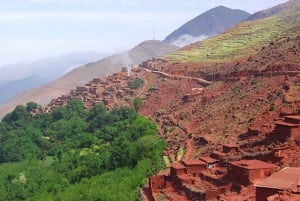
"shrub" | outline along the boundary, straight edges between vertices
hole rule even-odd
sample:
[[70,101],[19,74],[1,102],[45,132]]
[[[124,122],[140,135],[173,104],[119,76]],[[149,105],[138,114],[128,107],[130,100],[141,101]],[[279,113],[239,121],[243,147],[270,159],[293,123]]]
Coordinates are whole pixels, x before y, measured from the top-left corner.
[[231,88],[232,92],[236,94],[239,93],[240,89],[240,86],[236,85]]
[[140,78],[136,78],[136,79],[129,81],[128,82],[128,87],[132,89],[137,89],[143,86],[144,84],[144,80]]

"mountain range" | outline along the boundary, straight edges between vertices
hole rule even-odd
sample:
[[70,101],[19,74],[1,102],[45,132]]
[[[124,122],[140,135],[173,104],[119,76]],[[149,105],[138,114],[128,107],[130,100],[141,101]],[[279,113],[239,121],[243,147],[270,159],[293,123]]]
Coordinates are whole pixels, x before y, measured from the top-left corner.
[[0,100],[0,104],[4,103],[17,94],[22,93],[22,92],[51,82],[59,78],[64,75],[68,72],[75,68],[91,62],[99,60],[105,56],[105,54],[98,53],[94,52],[78,52],[64,55],[57,57],[50,58],[46,58],[35,61],[31,61],[17,62],[19,63],[5,65],[1,67],[0,82],[0,91],[1,95]]
[[[203,41],[194,43],[164,57],[170,60],[184,63],[189,62],[195,62],[218,63],[230,61],[239,58],[248,57],[254,54],[265,46],[285,36],[298,36],[299,32],[300,15],[299,8],[299,0],[293,1],[280,5],[280,7],[286,7],[280,12],[275,12],[278,8],[277,6],[261,12],[263,13],[267,12],[275,14],[268,17],[257,20],[248,20],[240,23],[221,34]],[[208,68],[207,68],[207,70],[213,70]]]
[[211,9],[189,21],[167,36],[164,41],[168,43],[176,45],[181,47],[194,42],[203,40],[205,39],[221,33],[238,23],[248,18],[250,14],[244,11],[236,9],[232,9],[222,6],[218,6],[218,7]]

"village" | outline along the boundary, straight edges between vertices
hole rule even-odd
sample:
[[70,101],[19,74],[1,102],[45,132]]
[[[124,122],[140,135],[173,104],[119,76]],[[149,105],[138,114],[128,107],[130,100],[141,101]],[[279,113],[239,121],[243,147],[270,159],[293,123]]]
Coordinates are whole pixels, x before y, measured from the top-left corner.
[[71,91],[69,95],[64,96],[54,99],[45,107],[42,110],[43,113],[49,113],[53,108],[68,105],[69,101],[73,99],[82,101],[86,109],[90,109],[96,104],[102,103],[106,106],[108,110],[117,105],[114,104],[116,103],[115,98],[120,100],[124,97],[125,105],[130,105],[131,103],[130,101],[132,97],[137,95],[138,91],[127,86],[129,79],[133,80],[137,79],[137,73],[133,73],[139,70],[135,68],[132,72],[131,77],[130,77],[128,72],[127,67],[123,67],[121,72],[113,74],[113,75],[103,79],[97,78],[94,79],[84,86],[79,86],[74,90]]
[[[183,157],[181,161],[173,161],[169,168],[162,171],[158,174],[149,178],[149,184],[144,190],[146,200],[156,201],[165,200],[178,200],[182,201],[189,200],[197,201],[212,200],[230,200],[269,201],[292,200],[300,199],[300,174],[299,161],[290,161],[291,167],[284,167],[285,161],[289,159],[293,152],[300,152],[299,146],[300,144],[300,115],[293,113],[288,114],[283,114],[274,120],[273,124],[265,124],[259,129],[251,127],[248,128],[248,132],[244,133],[239,136],[238,144],[219,144],[216,146],[209,137],[205,136],[196,137],[192,136],[192,140],[196,142],[199,146],[207,146],[209,151],[204,155],[200,155],[196,158]],[[186,79],[192,80],[204,86],[199,88],[192,88],[189,93],[182,94],[182,102],[187,103],[195,101],[203,96],[205,89],[211,82],[203,79],[184,76],[178,76],[160,72],[155,63],[149,61],[144,63],[139,67],[134,67],[130,73],[125,66],[120,73],[116,73],[104,79],[94,79],[83,87],[78,87],[67,96],[63,96],[53,100],[47,107],[43,108],[44,113],[50,112],[53,108],[65,105],[72,99],[77,99],[83,101],[85,108],[90,109],[94,104],[102,103],[106,106],[108,110],[115,106],[124,105],[128,105],[132,106],[134,97],[142,96],[144,101],[151,97],[151,93],[155,93],[156,89],[146,90],[144,86],[136,89],[128,87],[128,81],[138,79],[145,74],[150,73],[156,74],[167,79],[179,80]]]
[[[300,120],[300,115],[290,115],[274,122],[274,126],[273,131],[262,136],[260,132],[249,129],[249,132],[243,135],[240,144],[224,144],[216,150],[211,151],[209,155],[201,155],[198,159],[194,160],[185,159],[171,165],[169,171],[150,177],[149,184],[149,188],[151,196],[150,200],[159,200],[163,198],[167,200],[191,200],[195,201],[208,200],[250,200],[263,201],[296,200],[300,198],[300,168],[296,167],[281,167],[275,164],[283,163],[284,157],[289,155],[300,151],[295,144],[299,146]],[[210,144],[209,140],[203,138],[199,140],[204,144]]]

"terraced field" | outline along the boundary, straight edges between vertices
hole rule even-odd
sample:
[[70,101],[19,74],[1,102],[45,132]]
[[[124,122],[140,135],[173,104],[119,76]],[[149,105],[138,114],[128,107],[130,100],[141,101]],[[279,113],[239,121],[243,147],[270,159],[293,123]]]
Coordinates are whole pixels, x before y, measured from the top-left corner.
[[289,36],[294,37],[300,35],[300,4],[292,8],[274,16],[258,20],[244,22],[234,27],[222,34],[204,41],[193,44],[175,52],[163,57],[173,62],[187,63],[188,62],[213,62],[211,63],[220,62],[225,62],[252,55],[265,46],[266,46],[280,38]]

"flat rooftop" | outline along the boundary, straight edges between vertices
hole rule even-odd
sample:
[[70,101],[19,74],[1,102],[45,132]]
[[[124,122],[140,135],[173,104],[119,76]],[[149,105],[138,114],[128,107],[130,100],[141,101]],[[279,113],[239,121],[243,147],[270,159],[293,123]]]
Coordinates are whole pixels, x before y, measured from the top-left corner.
[[178,169],[185,169],[185,166],[181,163],[173,163],[171,166],[171,168]]
[[234,148],[239,148],[240,146],[241,145],[233,144],[223,144],[223,147]]
[[289,127],[299,127],[300,125],[298,124],[289,123],[281,121],[276,121],[275,124],[277,125]]
[[298,183],[300,182],[300,168],[291,167],[287,167],[272,175],[254,186],[256,187],[260,187],[276,189],[282,190],[286,190],[296,188]]
[[268,163],[258,160],[239,160],[241,161],[236,161],[229,163],[232,165],[242,168],[251,170],[262,169],[279,168],[278,166],[274,164]]
[[300,115],[287,115],[289,116],[284,116],[284,118],[287,118],[296,120],[300,120]]
[[227,156],[227,154],[219,151],[214,151],[210,153],[213,154],[223,157],[221,156]]
[[204,156],[202,156],[198,158],[200,159],[200,160],[205,162],[208,163],[215,163],[219,161],[215,159],[210,157]]
[[184,165],[189,166],[205,166],[206,164],[206,163],[200,160],[184,160],[182,161]]

